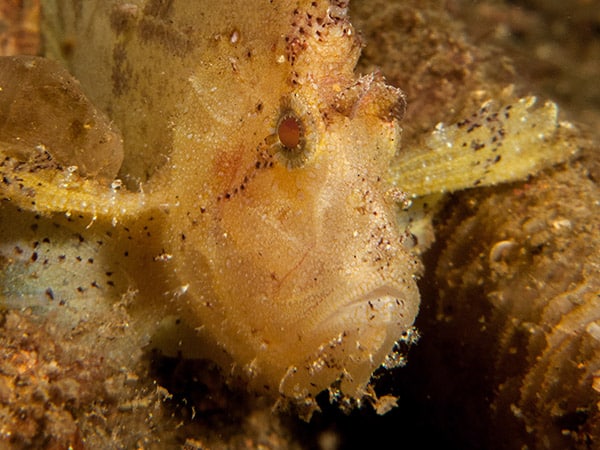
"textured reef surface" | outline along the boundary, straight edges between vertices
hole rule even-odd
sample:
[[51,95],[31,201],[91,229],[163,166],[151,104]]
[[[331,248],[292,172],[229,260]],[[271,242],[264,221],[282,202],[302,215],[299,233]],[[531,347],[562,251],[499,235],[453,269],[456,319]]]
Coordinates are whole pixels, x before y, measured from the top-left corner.
[[[222,2],[205,7],[180,1],[91,2],[43,0],[44,54],[56,60],[24,56],[0,58],[0,195],[0,281],[2,300],[0,343],[0,444],[9,448],[353,448],[392,440],[461,448],[593,448],[600,439],[600,366],[599,207],[595,85],[566,62],[550,69],[548,53],[564,51],[551,41],[569,27],[590,28],[587,52],[594,55],[594,17],[583,3],[563,24],[560,4],[513,6],[500,2],[368,1],[349,5],[342,1],[294,2]],[[2,36],[4,54],[35,52],[38,3],[19,2],[0,11],[9,23]],[[575,111],[567,119],[554,102],[531,95],[561,99]],[[536,54],[532,63],[520,67],[523,47]],[[583,45],[569,41],[569,48],[584,52]],[[558,87],[540,81],[555,77]],[[552,23],[550,36],[539,31]]]

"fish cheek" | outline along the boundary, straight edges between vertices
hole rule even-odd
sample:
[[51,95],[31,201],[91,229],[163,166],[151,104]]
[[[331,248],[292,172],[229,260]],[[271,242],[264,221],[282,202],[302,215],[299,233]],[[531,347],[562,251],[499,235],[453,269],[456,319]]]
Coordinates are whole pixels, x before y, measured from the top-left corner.
[[205,343],[202,356],[210,358],[222,366],[225,373],[229,373],[232,361],[224,354],[223,349],[234,361],[233,367],[239,368],[251,383],[254,375],[246,370],[254,360],[260,361],[260,382],[255,385],[260,390],[264,389],[264,385],[268,385],[272,394],[277,392],[276,384],[282,375],[273,375],[273,364],[265,366],[264,359],[272,356],[270,343],[278,343],[266,329],[281,318],[272,312],[272,300],[260,292],[267,290],[270,280],[259,273],[250,261],[241,257],[239,252],[227,242],[228,236],[217,240],[212,236],[189,234],[186,238],[185,248],[174,256],[175,269],[181,284],[181,291],[185,293],[178,302],[181,308],[179,311],[188,323],[197,330],[199,339]]
[[[316,295],[317,280],[324,269],[322,262],[308,264],[309,269],[298,269],[309,261],[314,240],[313,226],[309,225],[307,203],[295,199],[299,193],[296,183],[290,181],[287,167],[264,168],[250,180],[243,192],[212,202],[193,222],[199,223],[185,231],[185,242],[178,245],[179,253],[174,255],[173,260],[181,285],[188,285],[184,309],[190,312],[189,319],[193,326],[200,326],[236,360],[238,367],[244,367],[255,361],[259,389],[267,383],[275,393],[279,381],[300,352],[306,353],[300,342],[304,333],[302,316],[307,308],[302,301],[309,294]],[[173,226],[181,226],[189,218],[174,218]]]
[[[240,309],[249,308],[248,313],[252,312],[251,302],[261,301],[267,307],[279,312],[277,320],[284,322],[287,315],[284,306],[289,290],[287,286],[296,282],[295,270],[301,263],[314,244],[313,227],[310,216],[310,203],[308,197],[301,200],[302,192],[289,177],[280,177],[288,170],[282,167],[274,167],[256,175],[243,192],[222,201],[219,207],[218,228],[214,228],[209,240],[214,245],[211,259],[227,270],[219,271],[219,277],[225,281],[230,295],[244,298],[245,302]],[[272,321],[265,319],[265,326]]]

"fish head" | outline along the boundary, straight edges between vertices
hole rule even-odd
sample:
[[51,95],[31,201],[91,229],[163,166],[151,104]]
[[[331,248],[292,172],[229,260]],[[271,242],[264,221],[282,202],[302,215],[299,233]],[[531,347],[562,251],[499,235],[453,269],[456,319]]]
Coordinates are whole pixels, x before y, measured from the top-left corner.
[[[395,224],[394,203],[385,176],[400,139],[399,121],[405,105],[404,95],[376,73],[358,77],[353,72],[361,47],[347,19],[331,18],[331,10],[327,16],[332,24],[321,33],[328,37],[319,41],[318,34],[290,49],[295,37],[287,38],[287,60],[271,73],[272,86],[259,89],[261,101],[244,102],[245,91],[236,84],[213,90],[229,89],[231,115],[212,114],[211,139],[223,139],[214,144],[216,152],[196,165],[182,161],[176,163],[195,167],[182,182],[188,195],[178,197],[187,203],[174,216],[174,223],[197,223],[185,232],[185,243],[178,243],[182,250],[174,259],[181,281],[187,288],[188,317],[199,317],[203,328],[227,351],[255,388],[298,400],[307,399],[340,380],[341,391],[357,398],[362,395],[373,371],[384,361],[396,342],[412,324],[418,311],[419,297],[415,279],[417,261],[404,244],[404,233]],[[189,148],[190,135],[203,126],[199,121],[184,125],[189,115],[179,122],[177,149]],[[222,133],[214,131],[227,120]]]

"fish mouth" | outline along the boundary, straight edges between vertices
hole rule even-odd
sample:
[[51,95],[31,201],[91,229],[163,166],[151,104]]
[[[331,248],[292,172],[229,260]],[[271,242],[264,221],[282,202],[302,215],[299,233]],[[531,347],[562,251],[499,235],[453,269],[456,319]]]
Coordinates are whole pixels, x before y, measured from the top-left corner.
[[383,285],[372,289],[356,297],[345,305],[331,314],[325,322],[343,324],[347,327],[352,326],[363,328],[365,327],[369,328],[376,323],[378,327],[387,325],[392,326],[399,326],[407,327],[411,325],[416,315],[404,299],[407,295],[403,290],[396,286],[390,285]]
[[418,311],[418,304],[413,304],[412,297],[405,287],[391,284],[384,284],[371,289],[363,290],[350,301],[333,311],[312,330],[316,336],[320,336],[321,342],[327,338],[332,342],[337,342],[351,350],[346,355],[356,359],[363,359],[359,354],[368,355],[369,359],[382,359],[392,348],[395,342],[401,338],[403,332],[412,326]]
[[373,373],[393,350],[395,344],[412,324],[418,311],[418,298],[415,287],[398,283],[384,283],[355,290],[349,301],[344,302],[336,308],[324,315],[304,337],[298,357],[292,371],[285,372],[278,389],[281,394],[295,398],[305,398],[308,391],[314,395],[337,382],[335,389],[346,395],[358,398],[365,395],[368,383]]
[[322,389],[336,380],[341,380],[339,387],[344,393],[353,396],[362,396],[374,370],[382,364],[385,358],[393,349],[395,343],[412,324],[418,310],[418,304],[413,305],[410,288],[401,285],[386,284],[370,289],[363,289],[349,301],[332,312],[313,329],[313,343],[317,344],[312,351],[304,356],[303,362],[297,365],[301,369],[279,386],[281,392],[286,392],[287,386],[301,385],[303,382],[314,383]]

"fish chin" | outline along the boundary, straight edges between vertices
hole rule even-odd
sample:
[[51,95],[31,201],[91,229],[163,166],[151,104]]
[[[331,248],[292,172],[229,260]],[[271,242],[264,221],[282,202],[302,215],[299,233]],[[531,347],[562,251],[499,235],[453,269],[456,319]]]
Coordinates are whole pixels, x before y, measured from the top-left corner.
[[[339,389],[344,395],[359,398],[363,395],[374,370],[382,364],[385,358],[391,351],[395,343],[412,324],[419,308],[411,305],[411,301],[405,301],[403,291],[398,287],[388,284],[364,291],[318,323],[313,330],[313,336],[318,336],[321,343],[317,350],[304,359],[303,363],[288,371],[280,385],[280,393],[288,397],[301,398],[318,393],[318,391],[339,382]],[[302,386],[311,386],[318,387],[315,392],[298,389]]]

